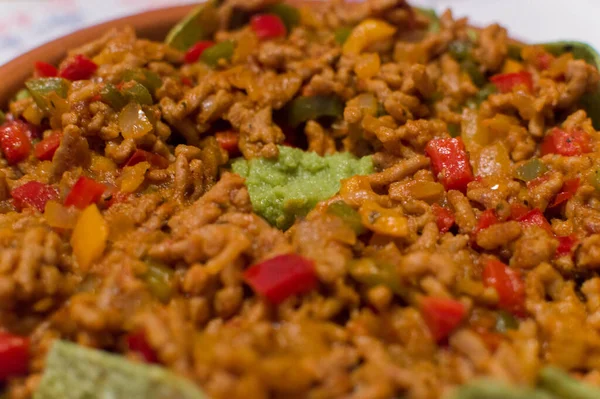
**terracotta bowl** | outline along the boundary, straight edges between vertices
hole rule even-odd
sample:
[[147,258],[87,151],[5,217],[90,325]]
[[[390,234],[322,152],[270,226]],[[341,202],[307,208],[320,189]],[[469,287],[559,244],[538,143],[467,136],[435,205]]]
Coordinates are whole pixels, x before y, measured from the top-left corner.
[[115,27],[132,26],[140,37],[156,40],[163,40],[169,30],[192,9],[195,5],[185,5],[154,10],[114,20],[83,29],[43,45],[22,55],[10,62],[0,67],[0,75],[4,78],[3,83],[0,87],[0,109],[5,108],[11,98],[23,85],[26,79],[33,74],[33,66],[36,61],[43,61],[56,64],[65,57],[68,50],[79,46],[98,38],[110,29]]

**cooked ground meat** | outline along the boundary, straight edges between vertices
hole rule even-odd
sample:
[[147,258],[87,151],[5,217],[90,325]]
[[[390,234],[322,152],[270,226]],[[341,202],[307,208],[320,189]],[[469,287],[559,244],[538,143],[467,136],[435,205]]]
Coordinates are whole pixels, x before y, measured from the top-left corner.
[[[0,128],[0,331],[26,338],[30,344],[27,372],[0,376],[10,398],[28,398],[36,391],[52,341],[60,339],[122,355],[135,362],[152,361],[194,381],[212,398],[441,398],[475,378],[487,377],[522,386],[535,386],[539,371],[551,363],[592,384],[600,384],[600,161],[598,121],[582,107],[582,98],[598,90],[598,68],[567,53],[550,53],[543,47],[517,44],[496,24],[477,31],[448,12],[435,22],[402,0],[372,0],[352,5],[336,0],[320,6],[285,9],[283,18],[260,30],[260,15],[273,11],[276,0],[224,0],[213,17],[220,58],[138,38],[131,28],[110,31],[102,38],[70,52],[57,68],[60,80],[39,69],[27,84],[31,96],[7,103],[4,123]],[[284,232],[256,213],[249,184],[231,169],[232,159],[278,161],[283,144],[323,156],[343,152],[372,157],[374,173],[342,180],[339,192],[300,217]],[[272,266],[271,278],[300,270],[295,277],[266,288],[251,278],[254,271]],[[144,350],[131,344],[131,335],[143,340]]]

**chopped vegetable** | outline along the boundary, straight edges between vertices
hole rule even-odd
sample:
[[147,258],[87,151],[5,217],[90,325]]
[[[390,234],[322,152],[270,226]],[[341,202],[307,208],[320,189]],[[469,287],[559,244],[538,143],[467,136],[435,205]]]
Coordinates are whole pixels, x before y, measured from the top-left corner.
[[448,50],[449,54],[457,61],[460,62],[471,59],[472,57],[471,53],[473,45],[470,41],[466,40],[455,40],[449,43]]
[[44,218],[50,227],[64,229],[72,230],[75,226],[80,212],[76,208],[70,207],[66,207],[55,200],[51,200],[45,203]]
[[530,211],[524,215],[518,218],[517,221],[524,227],[532,226],[536,226],[541,228],[547,231],[552,234],[552,227],[543,214],[540,210],[536,208]]
[[239,146],[239,133],[230,130],[228,131],[216,132],[215,137],[220,147],[226,151],[231,155],[229,156],[234,156],[240,153]]
[[557,154],[565,156],[578,156],[592,151],[593,149],[590,135],[582,130],[574,129],[567,131],[555,127],[545,138],[540,147],[540,151],[542,155],[553,154]]
[[135,103],[130,103],[124,107],[119,114],[118,121],[121,133],[124,138],[135,139],[141,138],[152,131],[153,127],[145,113],[139,104]]
[[5,122],[0,128],[0,148],[9,165],[15,164],[24,160],[28,157],[32,147],[30,138],[32,134],[28,125],[20,120],[15,120],[13,121]]
[[147,267],[147,272],[143,277],[151,293],[157,298],[164,303],[168,302],[171,296],[173,290],[172,283],[174,273],[172,269],[165,265],[157,261],[150,260],[146,261]]
[[431,209],[436,219],[436,223],[438,227],[439,232],[442,234],[448,232],[455,222],[455,218],[453,213],[448,209],[441,206],[437,204],[432,204]]
[[569,255],[572,255],[575,248],[578,242],[577,235],[572,234],[568,236],[560,236],[556,237],[559,242],[555,255],[556,258]]
[[512,73],[500,74],[491,77],[490,81],[495,84],[500,92],[504,93],[508,93],[519,87],[527,89],[529,92],[533,92],[533,81],[532,77],[530,73],[526,71]]
[[516,173],[516,178],[526,182],[533,180],[541,176],[547,172],[548,168],[544,162],[537,158],[533,158],[528,161],[522,165],[517,168]]
[[121,191],[128,193],[132,193],[136,191],[144,182],[146,173],[150,168],[150,163],[145,161],[134,164],[134,166],[127,166],[123,168],[121,175],[119,179]]
[[384,208],[372,200],[366,200],[360,208],[359,213],[361,217],[362,224],[369,229],[380,234],[395,237],[406,237],[409,233],[408,219],[401,213],[401,208],[389,209]]
[[420,311],[422,316],[430,331],[432,336],[436,342],[440,342],[446,339],[458,325],[462,322],[466,315],[466,308],[462,303],[454,299],[433,297],[423,297],[420,302]]
[[496,213],[493,209],[488,209],[483,211],[479,217],[478,222],[473,232],[474,236],[475,235],[491,226],[491,225],[499,223],[499,220]]
[[366,230],[362,223],[360,214],[353,208],[351,206],[340,200],[330,204],[327,209],[327,213],[334,215],[340,218],[355,231],[356,234],[359,235],[363,234]]
[[104,251],[108,234],[108,224],[103,218],[96,205],[92,204],[87,207],[80,215],[75,226],[71,239],[71,244],[75,258],[79,266],[83,271],[87,271],[93,262],[99,259]]
[[156,353],[147,341],[145,332],[143,330],[139,330],[131,333],[126,337],[127,346],[129,350],[136,353],[147,363],[158,363],[158,358]]
[[205,50],[200,57],[201,61],[212,67],[216,67],[221,59],[222,60],[229,61],[233,55],[235,50],[235,46],[234,42],[230,41],[223,41]]
[[480,149],[480,150],[476,155],[474,165],[475,163],[474,171],[478,177],[497,176],[510,176],[512,172],[511,162],[509,153],[505,145],[501,142],[497,141]]
[[472,81],[476,86],[481,87],[486,83],[486,78],[481,70],[479,65],[472,60],[464,60],[460,65],[462,70],[463,70],[468,74]]
[[498,93],[497,87],[493,84],[485,84],[476,94],[472,99],[467,102],[468,107],[473,109],[477,108],[492,94]]
[[59,76],[72,81],[89,79],[94,74],[98,67],[92,60],[81,54],[73,56],[59,71]]
[[502,310],[498,310],[497,317],[495,326],[495,330],[501,333],[505,333],[509,330],[514,330],[518,328],[519,324],[518,320],[509,312]]
[[427,8],[414,7],[414,10],[425,17],[429,20],[429,25],[428,30],[429,32],[436,33],[440,31],[440,20],[435,10]]
[[513,220],[517,220],[521,217],[527,214],[530,210],[527,206],[521,203],[511,203],[510,206],[510,213],[511,211],[510,218]]
[[51,200],[57,200],[59,197],[58,189],[52,186],[35,181],[30,181],[16,188],[11,191],[11,197],[12,197],[16,207],[21,209],[27,206],[34,208],[43,213],[47,202]]
[[38,107],[45,112],[50,112],[57,107],[52,107],[50,94],[54,93],[61,98],[66,98],[70,84],[65,79],[59,78],[40,78],[36,79],[28,80],[25,85]]
[[217,10],[213,2],[208,2],[200,5],[187,15],[183,20],[173,27],[166,37],[165,42],[175,48],[181,51],[186,51],[192,46],[199,41],[208,39],[218,28],[218,21]]
[[16,93],[14,97],[14,101],[18,101],[26,99],[31,97],[31,93],[26,89],[21,89]]
[[152,95],[145,86],[138,82],[134,81],[129,82],[124,84],[121,90],[122,95],[123,95],[127,102],[142,105],[152,105],[153,103]]
[[343,45],[347,40],[352,32],[352,28],[350,27],[341,27],[337,29],[336,29],[334,33],[334,37],[336,42],[340,45]]
[[473,181],[474,177],[465,147],[461,138],[451,138],[449,139],[442,138],[430,140],[425,149],[426,153],[431,159],[431,164],[433,172],[436,177],[444,186],[448,190],[457,190],[465,192],[469,182]]
[[552,394],[557,398],[572,399],[595,399],[600,398],[600,389],[577,380],[565,372],[553,366],[549,366],[542,368],[539,374],[539,381],[542,388]]
[[244,281],[258,294],[264,297],[274,304],[279,304],[289,297],[295,295],[300,295],[309,292],[316,288],[318,282],[313,261],[296,254],[287,254],[277,256],[252,266],[244,272]]
[[380,261],[370,258],[363,258],[350,262],[348,267],[350,276],[355,280],[370,287],[375,287],[381,285],[389,288],[394,294],[401,295],[405,294],[406,290],[402,285],[395,265],[390,262]]
[[88,177],[82,176],[76,182],[67,196],[64,202],[65,206],[74,206],[79,209],[84,209],[90,205],[98,202],[106,190],[106,186]]
[[379,55],[376,53],[366,53],[359,56],[355,65],[354,70],[356,74],[359,79],[368,79],[378,74],[381,63]]
[[127,100],[113,84],[109,83],[105,83],[100,90],[100,97],[102,101],[107,104],[116,111],[120,111],[127,103]]
[[137,149],[127,161],[124,166],[132,166],[136,165],[141,162],[148,162],[152,166],[161,169],[166,169],[169,165],[169,161],[164,157],[154,153],[139,149]]
[[35,74],[36,76],[40,78],[55,77],[59,76],[58,75],[58,69],[54,66],[48,63],[40,61],[38,61],[34,64]]
[[190,49],[187,50],[184,57],[184,61],[189,64],[197,62],[205,50],[211,47],[215,44],[213,41],[207,40],[202,40],[193,45]]
[[546,392],[528,387],[509,385],[503,382],[486,379],[480,379],[470,382],[457,388],[449,399],[558,399]]
[[7,332],[1,331],[0,334],[0,381],[4,382],[11,377],[27,373],[29,366],[29,352],[30,342],[28,338],[14,335]]
[[48,160],[52,160],[54,154],[60,145],[62,137],[62,132],[55,132],[53,133],[36,144],[34,148],[34,155],[40,160],[44,161]]
[[142,68],[135,68],[133,69],[129,69],[124,72],[122,78],[123,82],[135,81],[141,84],[150,92],[154,92],[162,86],[162,80],[160,76],[156,73],[148,69]]
[[349,36],[343,45],[342,50],[345,55],[361,53],[364,49],[370,45],[379,41],[385,40],[393,36],[396,31],[396,28],[384,21],[370,18],[363,21],[353,29]]
[[498,307],[511,313],[517,316],[525,316],[525,284],[519,271],[511,268],[496,259],[491,259],[486,262],[482,275],[483,284],[487,287],[493,287],[496,291],[498,295]]
[[561,190],[556,196],[553,201],[549,206],[550,208],[558,206],[562,204],[572,198],[576,193],[579,188],[580,184],[580,178],[574,178],[565,181]]
[[260,40],[277,38],[286,36],[287,32],[286,26],[278,16],[273,14],[261,14],[251,17],[250,24],[252,29]]
[[344,109],[344,103],[336,96],[320,96],[303,96],[295,98],[288,106],[287,110],[288,114],[288,121],[291,127],[296,127],[305,122],[311,120],[316,120],[324,117],[339,118],[342,116]]
[[290,5],[283,3],[277,3],[267,7],[266,11],[270,14],[278,16],[284,24],[288,33],[292,31],[292,29],[300,23],[300,13],[298,9]]

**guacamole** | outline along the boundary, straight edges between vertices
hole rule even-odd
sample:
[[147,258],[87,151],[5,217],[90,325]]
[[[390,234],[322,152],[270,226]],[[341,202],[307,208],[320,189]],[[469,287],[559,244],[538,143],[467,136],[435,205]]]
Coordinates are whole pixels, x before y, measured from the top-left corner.
[[45,371],[34,399],[57,399],[132,398],[159,399],[207,399],[196,386],[186,379],[173,374],[162,367],[132,362],[121,356],[83,347],[69,342],[59,340],[55,342],[47,359]]
[[341,180],[356,175],[364,175],[372,173],[373,169],[372,158],[369,156],[358,159],[349,153],[336,153],[332,155],[323,156],[290,147],[280,146],[278,159],[267,159],[261,158],[246,160],[241,158],[234,161],[232,167],[234,172],[246,178],[246,183],[254,211],[266,219],[273,225],[281,229],[288,229],[297,217],[305,216],[318,202],[329,198],[339,192]]

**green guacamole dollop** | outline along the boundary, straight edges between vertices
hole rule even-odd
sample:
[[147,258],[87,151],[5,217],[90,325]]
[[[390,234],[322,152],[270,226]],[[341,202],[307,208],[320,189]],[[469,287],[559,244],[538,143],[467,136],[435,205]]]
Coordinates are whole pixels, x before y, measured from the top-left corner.
[[273,225],[281,229],[287,229],[292,225],[297,217],[305,216],[318,202],[329,198],[337,193],[340,189],[340,180],[357,175],[366,175],[373,172],[373,165],[371,156],[357,158],[349,153],[340,153],[324,156],[285,146],[279,146],[279,158],[275,159],[258,158],[249,160],[241,158],[234,161],[232,167],[234,172],[246,178],[246,183],[254,211],[263,217]]

